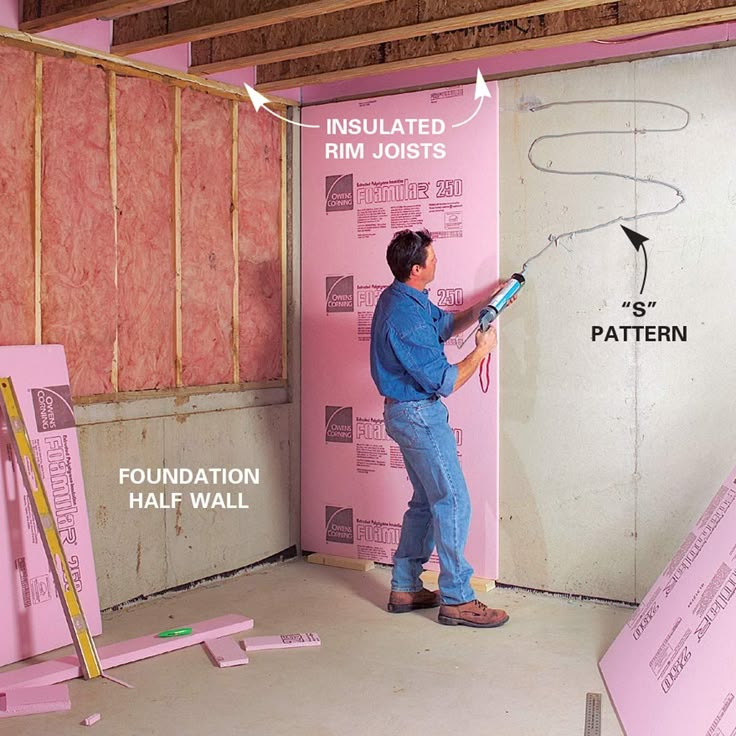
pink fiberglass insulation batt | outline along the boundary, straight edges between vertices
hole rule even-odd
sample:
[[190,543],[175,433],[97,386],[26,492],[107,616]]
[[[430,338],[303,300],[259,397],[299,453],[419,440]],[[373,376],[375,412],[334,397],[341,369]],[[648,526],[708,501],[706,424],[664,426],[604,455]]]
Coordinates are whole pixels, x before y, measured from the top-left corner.
[[182,143],[181,166],[182,214],[181,244],[182,260],[182,376],[184,385],[204,385],[233,382],[232,342],[234,267],[231,206],[232,200],[232,124],[230,102],[186,88],[182,94]]
[[[102,631],[94,563],[77,437],[63,347],[58,345],[0,347],[0,376],[11,376],[15,389],[71,571],[90,629],[94,636]],[[0,666],[39,654],[71,643],[71,638],[21,476],[10,454],[10,438],[3,427],[0,431],[0,633]]]
[[116,329],[115,246],[109,159],[108,96],[105,71],[64,59],[43,59],[43,119],[42,230],[43,234],[42,293],[43,343],[61,343],[65,346],[73,395],[106,394],[112,390],[111,371]]
[[239,105],[239,148],[238,152],[239,226],[240,377],[242,381],[257,381],[281,378],[282,374],[282,323],[281,236],[280,218],[281,208],[281,123],[271,116],[257,114],[249,103]]
[[175,385],[175,345],[174,341],[175,285],[174,244],[171,215],[173,207],[174,125],[173,88],[155,81],[118,76],[116,81],[118,216],[118,292],[119,390],[124,391],[171,387]]
[[34,342],[34,254],[32,214],[33,171],[34,71],[34,55],[26,51],[0,46],[0,67],[2,71],[2,93],[0,97],[0,182],[0,254],[0,344],[25,344]]

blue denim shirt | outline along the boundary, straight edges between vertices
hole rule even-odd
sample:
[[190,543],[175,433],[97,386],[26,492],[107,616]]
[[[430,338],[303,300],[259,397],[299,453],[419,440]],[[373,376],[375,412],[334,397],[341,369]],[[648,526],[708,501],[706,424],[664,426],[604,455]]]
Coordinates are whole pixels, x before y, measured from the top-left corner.
[[392,284],[383,291],[378,301],[372,321],[370,355],[371,375],[381,395],[397,401],[422,400],[438,395],[447,396],[452,392],[458,373],[458,368],[448,362],[444,352],[443,344],[452,334],[454,315],[439,308],[429,300],[427,291],[422,292],[395,279]]

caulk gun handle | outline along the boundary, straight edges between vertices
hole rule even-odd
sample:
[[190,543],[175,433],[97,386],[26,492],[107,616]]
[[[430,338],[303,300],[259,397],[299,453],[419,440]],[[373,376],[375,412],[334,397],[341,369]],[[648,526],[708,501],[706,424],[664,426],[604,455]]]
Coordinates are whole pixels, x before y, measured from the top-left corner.
[[479,330],[483,332],[487,331],[498,315],[498,313],[492,306],[488,305],[481,310],[479,317]]

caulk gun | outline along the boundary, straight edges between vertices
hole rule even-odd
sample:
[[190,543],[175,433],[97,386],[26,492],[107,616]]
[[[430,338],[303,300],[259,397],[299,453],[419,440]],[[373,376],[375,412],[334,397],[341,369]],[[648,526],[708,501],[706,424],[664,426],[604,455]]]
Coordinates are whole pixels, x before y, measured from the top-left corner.
[[488,330],[490,326],[511,300],[520,290],[525,283],[527,264],[524,264],[521,273],[514,273],[501,287],[493,296],[488,305],[481,310],[479,318],[479,329],[483,332]]

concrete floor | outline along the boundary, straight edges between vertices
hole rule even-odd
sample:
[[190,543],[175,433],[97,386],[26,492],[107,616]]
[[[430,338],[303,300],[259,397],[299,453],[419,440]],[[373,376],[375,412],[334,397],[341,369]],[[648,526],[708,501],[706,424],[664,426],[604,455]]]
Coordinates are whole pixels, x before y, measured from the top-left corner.
[[189,591],[173,594],[104,616],[104,634],[96,641],[106,644],[229,613],[241,613],[256,620],[251,635],[317,631],[323,646],[308,649],[251,653],[249,665],[221,670],[213,666],[200,645],[113,669],[109,673],[136,686],[132,691],[107,681],[70,681],[71,712],[0,720],[0,735],[23,736],[85,734],[81,719],[98,711],[103,719],[93,727],[95,736],[203,736],[251,734],[258,736],[368,736],[467,733],[500,736],[572,736],[584,733],[584,705],[586,692],[603,692],[602,735],[622,735],[597,669],[597,661],[631,615],[631,608],[572,600],[513,589],[499,589],[480,596],[488,605],[505,608],[512,618],[503,628],[492,630],[440,626],[434,610],[392,616],[385,611],[390,571],[384,567],[365,573],[313,565],[297,560],[258,568],[242,576]]

